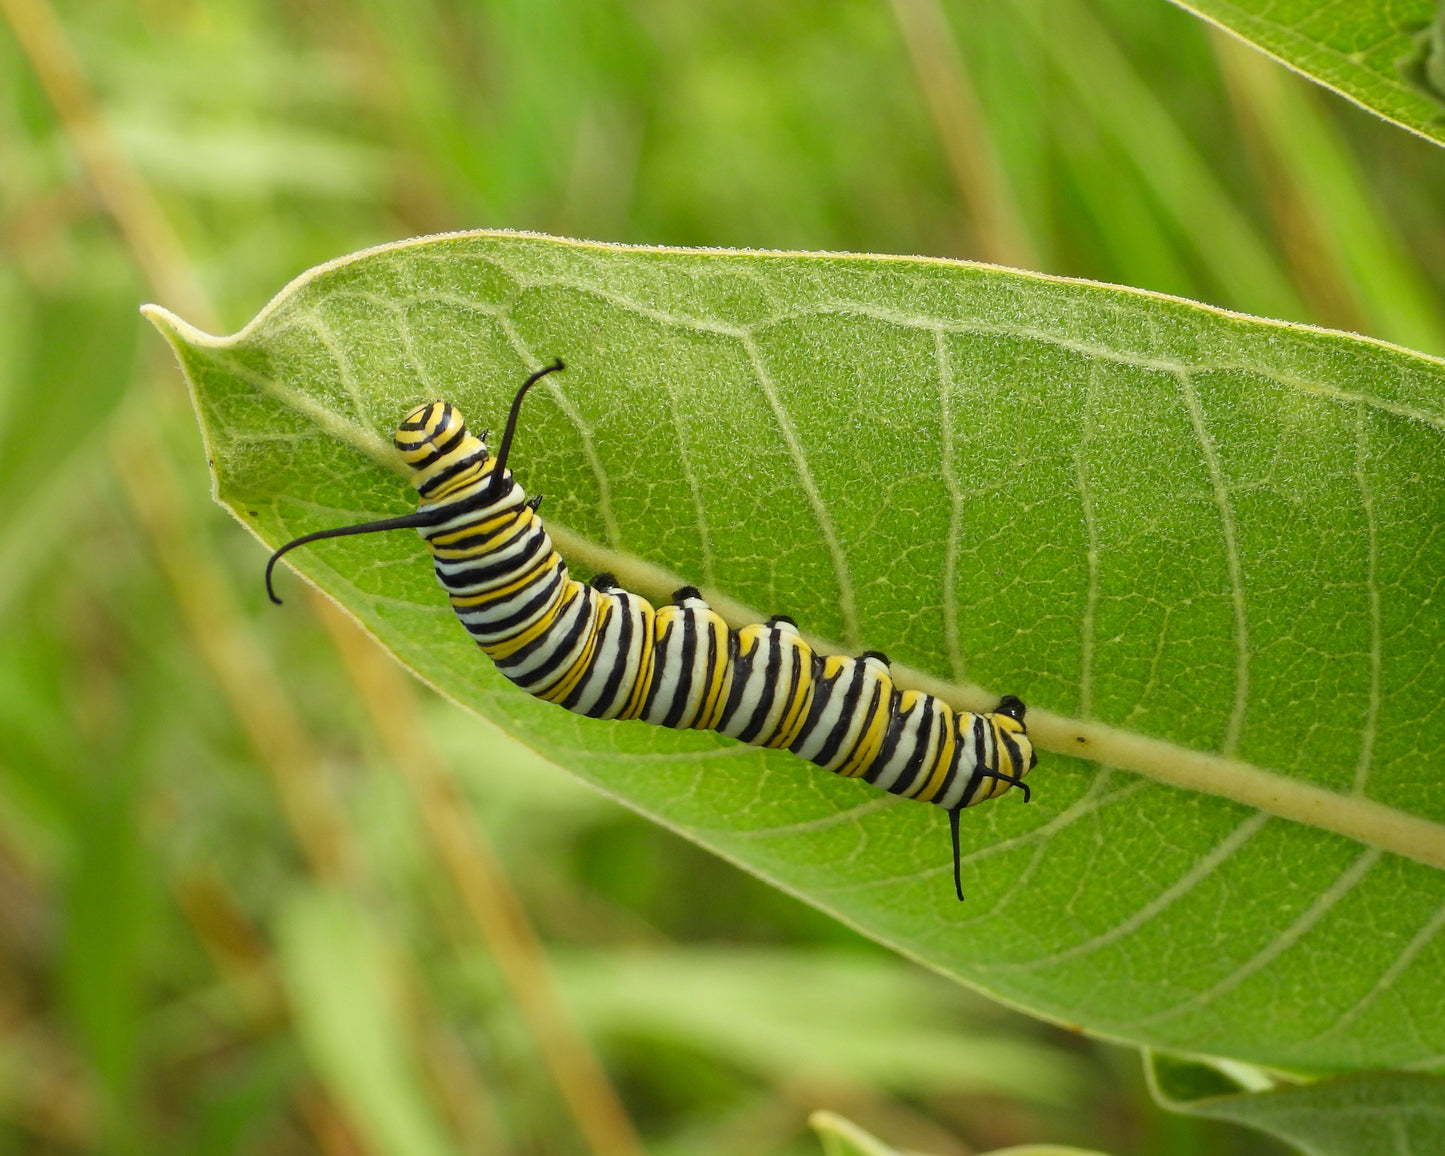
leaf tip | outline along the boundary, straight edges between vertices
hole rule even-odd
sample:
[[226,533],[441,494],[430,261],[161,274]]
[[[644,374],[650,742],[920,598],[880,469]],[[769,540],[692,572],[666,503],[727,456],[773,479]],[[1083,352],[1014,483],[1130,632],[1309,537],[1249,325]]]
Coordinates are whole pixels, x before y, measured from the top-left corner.
[[140,306],[140,313],[155,326],[160,333],[173,344],[180,343],[192,345],[216,345],[219,339],[194,326],[163,306],[151,302]]

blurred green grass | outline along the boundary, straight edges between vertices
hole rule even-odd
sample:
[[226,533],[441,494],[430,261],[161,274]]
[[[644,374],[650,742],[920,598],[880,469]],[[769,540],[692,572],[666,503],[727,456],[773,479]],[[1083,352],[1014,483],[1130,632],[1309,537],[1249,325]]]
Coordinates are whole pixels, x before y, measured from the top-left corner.
[[[1438,151],[1222,41],[1163,0],[916,0],[682,5],[653,0],[419,1],[92,1],[57,10],[114,135],[154,189],[227,328],[244,323],[290,276],[340,253],[414,233],[479,226],[536,229],[624,242],[877,251],[971,257],[1018,251],[1046,271],[1131,284],[1445,351],[1445,161]],[[264,605],[260,549],[208,503],[204,464],[167,355],[134,312],[149,291],[10,29],[0,32],[0,883],[0,1152],[572,1152],[585,1150],[423,824],[320,626]],[[1045,1139],[1124,1153],[1277,1151],[1244,1133],[1162,1115],[1149,1105],[1132,1057],[981,1004],[578,786],[479,721],[428,701],[424,722],[550,948],[559,954],[561,987],[607,1064],[650,1152],[815,1152],[804,1123],[811,1108],[837,1108],[896,1145],[952,1154]],[[244,644],[268,656],[315,747],[309,784],[345,849],[329,870],[315,830],[294,826],[176,603],[114,452],[145,428],[181,477],[178,517],[197,527],[189,548],[235,592]],[[859,1061],[844,1080],[826,1057],[935,1047],[944,1028],[952,1046],[1039,1060],[1029,1088],[983,1087],[941,1057],[934,1081],[902,1081]],[[906,36],[909,25],[948,31],[947,42]]]

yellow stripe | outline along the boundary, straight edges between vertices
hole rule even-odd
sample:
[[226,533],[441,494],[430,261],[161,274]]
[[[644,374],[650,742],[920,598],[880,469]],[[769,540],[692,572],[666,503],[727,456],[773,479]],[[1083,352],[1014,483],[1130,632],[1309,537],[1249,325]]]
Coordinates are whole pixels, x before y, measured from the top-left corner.
[[879,751],[886,736],[887,724],[891,717],[889,709],[891,702],[892,686],[891,679],[882,675],[878,680],[879,696],[873,714],[862,730],[848,759],[835,773],[844,777],[857,777],[866,771]]
[[632,691],[626,706],[619,714],[618,718],[633,719],[638,718],[650,687],[655,667],[656,613],[649,603],[639,600],[641,604],[639,608],[643,636],[638,670],[635,677]]
[[816,687],[816,681],[813,676],[812,651],[805,643],[798,639],[789,641],[789,645],[795,647],[801,654],[801,675],[797,690],[787,708],[773,737],[762,745],[773,749],[788,748],[796,739],[807,718]]
[[559,615],[575,600],[576,594],[581,588],[580,583],[570,580],[562,588],[562,595],[538,621],[510,639],[483,647],[485,653],[495,660],[508,657],[538,638],[549,630]]
[[447,547],[465,538],[478,534],[492,534],[497,527],[504,526],[510,521],[524,522],[532,513],[527,507],[523,506],[518,509],[507,511],[481,522],[469,523],[457,529],[429,538],[429,544],[434,547]]
[[912,796],[921,801],[930,801],[935,798],[943,786],[956,744],[956,734],[955,715],[951,708],[940,702],[936,709],[943,731],[943,740],[936,755],[932,772],[923,790]]
[[[824,672],[817,681],[808,676],[812,670],[812,662],[808,661],[804,663],[805,679],[808,683],[807,705],[810,707],[816,692],[817,682],[836,682],[844,661],[841,656],[824,656]],[[792,726],[784,726],[779,737],[787,740],[776,743],[777,747],[789,747],[798,737],[808,718],[808,711],[804,710],[799,713]]]
[[[434,555],[448,561],[463,561],[473,559],[483,559],[489,555],[510,548],[533,532],[533,528],[524,518],[513,518],[510,526],[506,525],[507,518],[492,518],[487,524],[493,526],[500,524],[502,528],[487,532],[488,540],[482,543],[468,542],[462,545],[448,544],[439,545],[437,539],[428,540],[428,545]],[[479,523],[471,523],[449,532],[444,536],[448,543],[464,542],[478,531]]]
[[708,626],[713,635],[716,657],[709,675],[710,681],[693,728],[712,730],[716,728],[727,700],[727,692],[730,688],[730,658],[728,644],[728,627],[720,617],[710,610],[706,614]]
[[582,652],[564,672],[560,681],[544,693],[532,692],[546,701],[559,704],[567,697],[586,674],[595,653],[597,644],[602,632],[603,623],[594,619]]
[[529,585],[540,580],[547,574],[563,565],[560,556],[553,552],[546,558],[519,577],[506,585],[474,595],[460,596],[450,596],[452,605],[460,610],[473,608],[504,599],[520,591]]

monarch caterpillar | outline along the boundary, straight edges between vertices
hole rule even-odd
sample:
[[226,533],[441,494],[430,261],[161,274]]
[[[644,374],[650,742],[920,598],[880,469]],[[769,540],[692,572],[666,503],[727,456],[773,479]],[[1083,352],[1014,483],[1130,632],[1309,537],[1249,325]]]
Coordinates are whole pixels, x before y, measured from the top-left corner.
[[660,609],[621,588],[611,574],[598,574],[587,586],[571,578],[536,512],[541,496],[529,500],[506,467],[522,401],[536,381],[565,367],[560,360],[531,375],[516,393],[495,458],[450,403],[436,401],[412,409],[395,432],[394,444],[411,471],[420,506],[411,514],[306,534],[283,545],[269,559],[264,576],[269,597],[279,605],[272,582],[275,563],[290,550],[319,539],[405,528],[418,528],[434,559],[435,572],[463,625],[506,677],[537,697],[595,719],[637,719],[676,729],[708,729],[759,747],[784,748],[840,776],[863,779],[892,794],[938,804],[950,814],[955,890],[962,900],[958,813],[1018,786],[1030,798],[1023,776],[1038,762],[1024,726],[1025,704],[1007,695],[987,715],[955,710],[932,695],[895,688],[886,656],[873,650],[854,658],[814,653],[791,618],[780,616],[733,631],[692,586],[683,587]]

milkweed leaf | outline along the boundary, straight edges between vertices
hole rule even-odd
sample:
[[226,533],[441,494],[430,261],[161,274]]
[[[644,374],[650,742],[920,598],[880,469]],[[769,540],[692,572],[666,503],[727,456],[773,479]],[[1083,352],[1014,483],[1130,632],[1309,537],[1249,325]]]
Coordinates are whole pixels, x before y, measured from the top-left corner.
[[388,445],[392,427],[414,403],[445,396],[480,426],[498,427],[518,381],[555,356],[569,367],[536,387],[512,459],[529,491],[545,491],[553,537],[579,574],[606,569],[654,599],[690,581],[736,621],[782,612],[843,651],[886,650],[914,682],[974,709],[1020,694],[1042,753],[1031,806],[1007,797],[964,816],[964,905],[952,896],[946,815],[828,775],[786,753],[758,751],[712,735],[581,719],[516,691],[473,647],[438,591],[422,546],[410,533],[328,541],[288,556],[424,679],[601,789],[909,955],[1034,1013],[1125,1041],[1288,1068],[1440,1067],[1445,1051],[1445,870],[1445,484],[1445,362],[1356,336],[1249,318],[1138,291],[931,259],[622,248],[514,234],[476,233],[424,239],[361,253],[303,275],[234,338],[212,338],[153,308],[193,387],[219,500],[270,546],[315,529],[405,512],[412,499]]

